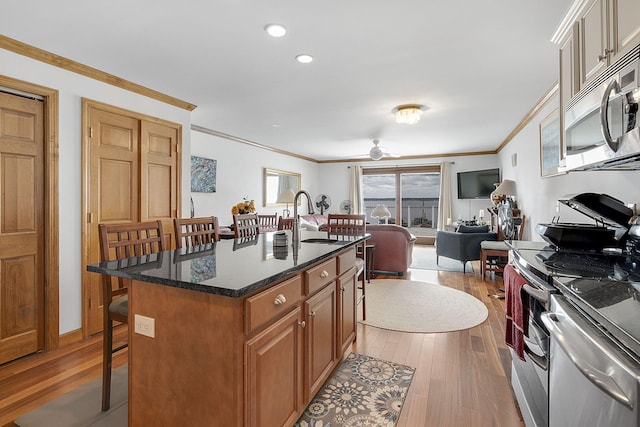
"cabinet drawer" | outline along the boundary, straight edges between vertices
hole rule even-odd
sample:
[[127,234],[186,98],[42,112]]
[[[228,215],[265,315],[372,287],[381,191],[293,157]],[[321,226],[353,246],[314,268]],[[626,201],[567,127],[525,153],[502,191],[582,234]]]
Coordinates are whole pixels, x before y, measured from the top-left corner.
[[305,271],[306,281],[306,294],[310,295],[318,291],[325,285],[334,279],[335,279],[337,270],[337,260],[335,257]]
[[301,298],[302,285],[300,276],[296,276],[258,294],[248,298],[245,302],[246,322],[246,326],[247,334],[251,332],[277,316],[284,314],[292,307],[298,304]]
[[337,256],[338,260],[338,275],[342,275],[355,265],[356,259],[356,251],[355,247],[354,247],[342,253]]

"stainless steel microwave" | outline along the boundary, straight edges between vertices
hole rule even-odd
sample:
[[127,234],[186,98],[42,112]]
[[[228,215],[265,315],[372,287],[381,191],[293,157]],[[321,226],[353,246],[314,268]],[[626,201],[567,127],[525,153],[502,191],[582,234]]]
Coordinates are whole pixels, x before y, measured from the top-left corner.
[[610,66],[592,82],[570,100],[565,111],[564,120],[565,137],[564,142],[565,156],[563,170],[616,169],[640,169],[640,117],[638,117],[638,106],[640,102],[640,44],[631,51]]

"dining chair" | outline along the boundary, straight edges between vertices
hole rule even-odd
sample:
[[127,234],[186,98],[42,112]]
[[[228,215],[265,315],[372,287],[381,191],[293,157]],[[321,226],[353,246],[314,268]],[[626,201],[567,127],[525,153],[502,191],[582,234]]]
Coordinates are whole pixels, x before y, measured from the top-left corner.
[[278,223],[277,230],[292,230],[293,228],[294,222],[294,218],[289,218],[279,217]]
[[174,218],[174,224],[176,243],[177,248],[189,247],[207,244],[220,241],[220,234],[218,220],[214,215],[209,217],[189,218]]
[[[101,261],[103,262],[161,252],[165,250],[162,221],[154,221],[119,224],[98,224]],[[127,343],[113,349],[113,332],[114,322],[128,323],[128,288],[129,280],[124,278],[102,275],[103,319],[103,373],[102,396],[102,411],[108,411],[110,404],[112,358],[113,353],[127,347]]]
[[233,216],[234,224],[234,228],[235,238],[246,237],[260,234],[260,226],[257,214],[238,214]]
[[[327,219],[327,231],[329,235],[364,235],[366,232],[366,216],[363,214],[328,214]],[[358,288],[362,293],[357,302],[362,304],[363,316],[363,320],[366,320],[366,286],[368,269],[372,266],[367,266],[365,260],[367,259],[366,252],[366,241],[363,240],[361,244],[357,247],[356,259],[357,275],[361,280],[361,284]]]
[[258,219],[260,226],[261,232],[272,231],[276,231],[278,224],[278,214],[268,215],[262,215],[258,214]]

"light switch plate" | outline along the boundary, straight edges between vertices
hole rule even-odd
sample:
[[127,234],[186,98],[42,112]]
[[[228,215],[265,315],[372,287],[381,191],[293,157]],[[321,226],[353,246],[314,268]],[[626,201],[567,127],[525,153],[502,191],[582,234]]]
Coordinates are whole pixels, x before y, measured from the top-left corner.
[[147,336],[151,338],[155,338],[155,319],[137,314],[134,314],[134,331],[139,334]]

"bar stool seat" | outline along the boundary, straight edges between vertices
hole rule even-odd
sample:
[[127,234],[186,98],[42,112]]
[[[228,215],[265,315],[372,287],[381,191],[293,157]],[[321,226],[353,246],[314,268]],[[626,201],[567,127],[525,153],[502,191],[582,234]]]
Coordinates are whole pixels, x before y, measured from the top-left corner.
[[485,280],[485,276],[487,272],[500,273],[504,271],[504,267],[508,261],[508,253],[509,249],[504,241],[481,241],[481,272],[482,280]]

